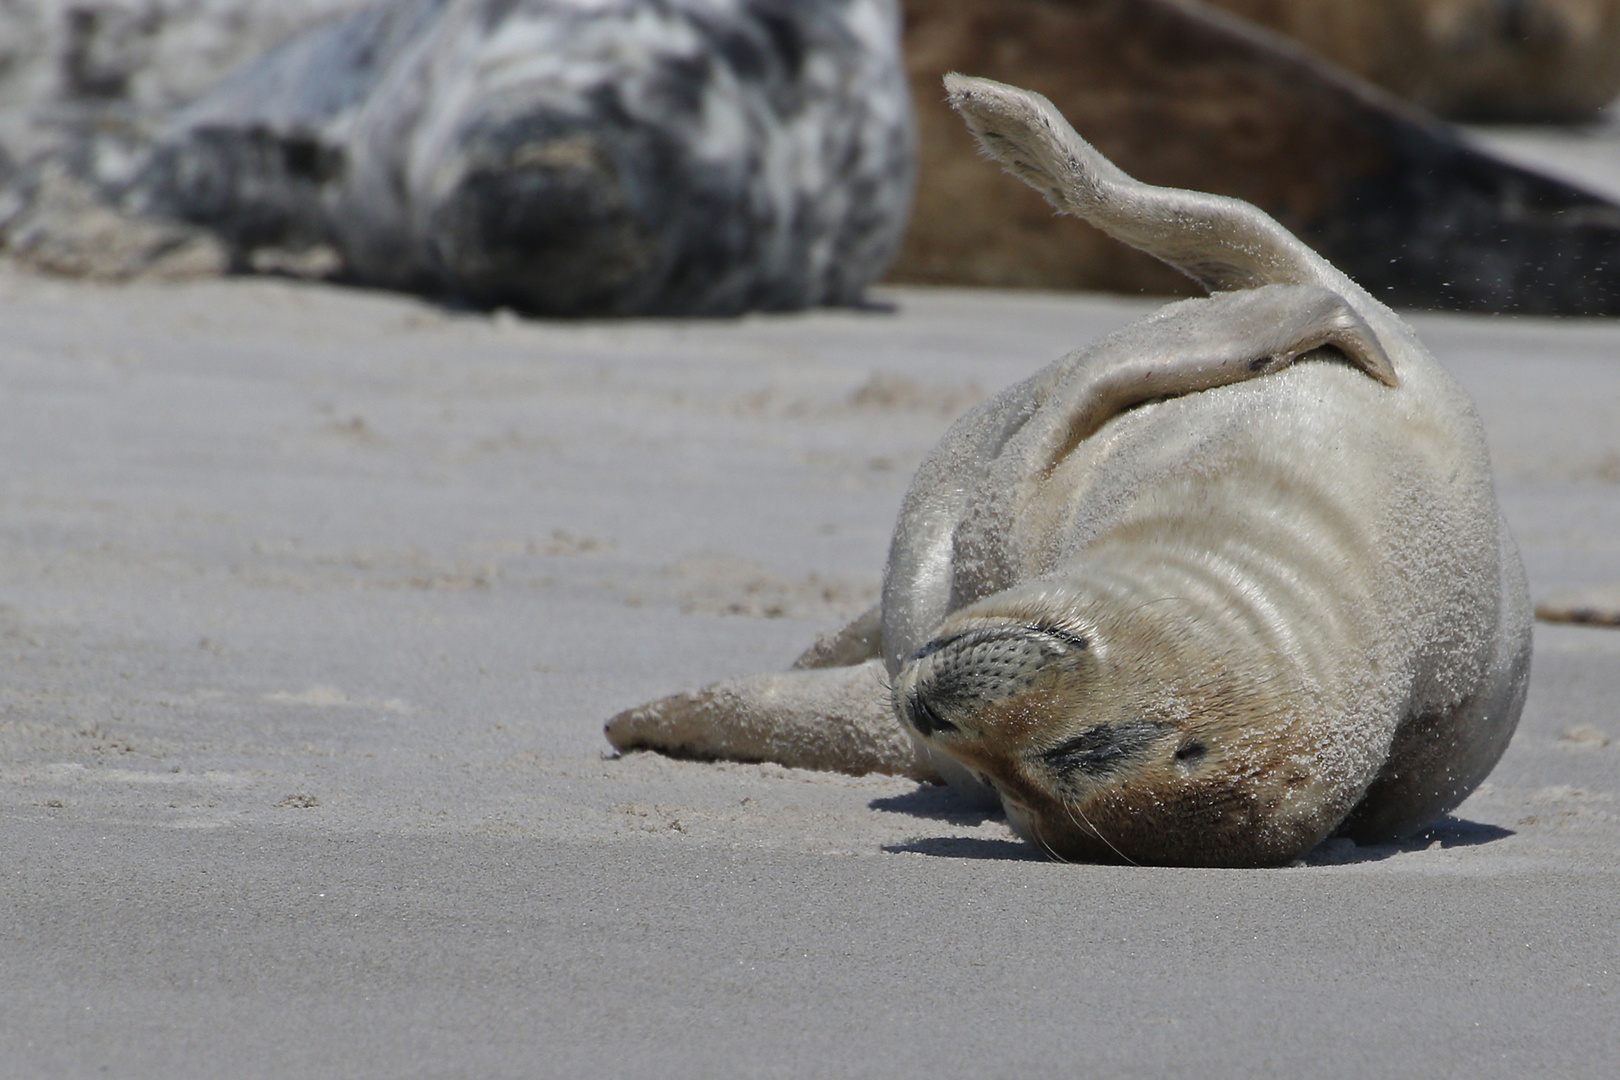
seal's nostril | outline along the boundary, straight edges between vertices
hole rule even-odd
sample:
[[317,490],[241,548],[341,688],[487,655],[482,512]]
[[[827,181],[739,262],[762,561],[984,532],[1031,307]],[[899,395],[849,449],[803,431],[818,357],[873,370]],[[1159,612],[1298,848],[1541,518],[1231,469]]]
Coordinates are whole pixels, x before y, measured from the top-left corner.
[[907,699],[906,713],[911,725],[924,735],[929,735],[935,732],[954,732],[958,730],[954,724],[940,716],[917,690],[913,689]]

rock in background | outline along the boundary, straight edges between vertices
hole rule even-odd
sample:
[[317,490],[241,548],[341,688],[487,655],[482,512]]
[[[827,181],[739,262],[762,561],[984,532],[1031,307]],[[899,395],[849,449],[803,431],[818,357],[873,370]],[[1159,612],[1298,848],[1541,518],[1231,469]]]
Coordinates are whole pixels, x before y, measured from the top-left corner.
[[1071,218],[1056,218],[1038,195],[975,156],[971,137],[944,103],[939,78],[955,69],[1032,88],[1048,96],[1085,137],[1128,172],[1148,182],[1239,196],[1267,210],[1379,296],[1396,305],[1459,310],[1584,314],[1620,314],[1620,206],[1474,150],[1454,130],[1271,32],[1191,0],[906,0],[906,55],[917,105],[921,161],[914,219],[892,276],[904,281],[1185,293],[1193,287],[1160,265]]
[[1590,119],[1620,95],[1620,0],[1209,0],[1214,4],[1291,36],[1341,66],[1436,114],[1463,121],[1572,121]]

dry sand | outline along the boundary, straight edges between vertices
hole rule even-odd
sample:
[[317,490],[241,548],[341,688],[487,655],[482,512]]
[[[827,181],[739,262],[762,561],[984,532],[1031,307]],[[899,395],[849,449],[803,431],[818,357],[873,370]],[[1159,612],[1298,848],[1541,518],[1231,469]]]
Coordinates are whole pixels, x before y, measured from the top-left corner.
[[[1407,1076],[1612,1077],[1620,1039],[1620,630],[1538,625],[1531,699],[1515,742],[1489,783],[1431,835],[1397,849],[1331,844],[1298,868],[1257,872],[1070,866],[1041,861],[997,820],[907,781],[605,755],[602,719],[657,694],[788,663],[812,638],[873,601],[891,523],[912,467],[968,402],[1153,306],[1115,299],[916,290],[881,292],[890,308],[703,323],[547,324],[445,311],[412,299],[264,280],[103,288],[0,273],[0,1075],[23,1077]],[[1415,320],[1438,355],[1477,398],[1537,598],[1620,580],[1620,323],[1424,316]]]

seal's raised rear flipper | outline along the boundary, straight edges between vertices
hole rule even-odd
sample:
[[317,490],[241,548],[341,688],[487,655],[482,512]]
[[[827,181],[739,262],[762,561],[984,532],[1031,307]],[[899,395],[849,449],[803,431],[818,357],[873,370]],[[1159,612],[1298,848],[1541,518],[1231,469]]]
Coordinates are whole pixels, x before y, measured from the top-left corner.
[[1361,289],[1256,206],[1228,197],[1150,185],[1134,180],[1084,141],[1045,96],[996,82],[952,73],[944,81],[951,105],[960,113],[986,153],[1043,194],[1059,211],[1079,216],[1115,238],[1140,249],[1183,271],[1210,290],[1243,289],[1268,284],[1317,284],[1359,298]]

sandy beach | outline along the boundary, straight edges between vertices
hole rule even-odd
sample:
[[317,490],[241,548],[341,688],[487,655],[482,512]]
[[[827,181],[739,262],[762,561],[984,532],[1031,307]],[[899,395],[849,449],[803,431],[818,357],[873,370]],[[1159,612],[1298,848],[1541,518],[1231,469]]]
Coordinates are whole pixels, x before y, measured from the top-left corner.
[[[1620,1049],[1620,630],[1538,623],[1530,699],[1512,748],[1485,786],[1430,833],[1397,848],[1331,842],[1298,866],[1262,872],[1053,864],[945,791],[902,780],[609,754],[601,721],[622,708],[715,679],[776,668],[874,601],[894,516],[913,468],[953,418],[976,400],[1157,305],[1116,297],[886,288],[868,309],[695,322],[550,323],[447,309],[406,297],[269,279],[112,287],[0,272],[0,1075],[23,1077],[1258,1077],[1610,1077]],[[1425,341],[1477,401],[1535,598],[1620,583],[1620,322],[1414,315]]]

